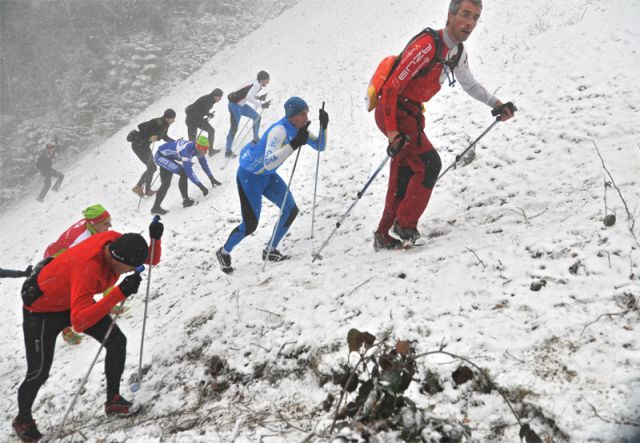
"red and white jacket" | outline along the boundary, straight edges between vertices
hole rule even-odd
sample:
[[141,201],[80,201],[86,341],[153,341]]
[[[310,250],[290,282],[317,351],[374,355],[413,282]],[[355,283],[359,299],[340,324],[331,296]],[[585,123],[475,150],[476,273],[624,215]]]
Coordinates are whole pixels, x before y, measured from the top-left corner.
[[76,245],[92,236],[96,232],[92,230],[90,223],[88,223],[86,219],[81,219],[64,232],[57,240],[49,245],[46,249],[43,258],[54,256]]

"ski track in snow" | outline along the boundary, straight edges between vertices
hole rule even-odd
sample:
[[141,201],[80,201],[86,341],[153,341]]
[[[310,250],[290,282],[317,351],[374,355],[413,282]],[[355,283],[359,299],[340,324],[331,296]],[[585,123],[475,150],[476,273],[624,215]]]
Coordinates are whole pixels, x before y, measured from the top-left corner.
[[[146,232],[152,202],[144,200],[139,211],[131,187],[143,169],[124,138],[132,126],[173,106],[180,114],[170,134],[185,137],[183,107],[215,86],[227,92],[263,68],[271,73],[269,96],[274,105],[263,114],[263,130],[280,116],[282,103],[291,95],[300,95],[311,105],[312,129],[317,131],[317,110],[324,100],[331,119],[328,149],[322,154],[315,238],[309,239],[316,153],[306,148],[300,157],[291,189],[302,212],[280,247],[292,260],[262,268],[260,254],[277,218],[277,209],[265,203],[258,231],[233,252],[234,276],[223,275],[214,254],[240,219],[234,163],[221,170],[224,158],[211,157],[215,177],[224,183],[204,199],[193,185],[189,194],[202,204],[183,210],[175,182],[167,195],[162,263],[153,271],[144,359],[148,371],[135,400],[148,406],[143,415],[130,421],[101,423],[104,386],[101,357],[75,407],[73,420],[90,440],[153,442],[229,441],[301,441],[305,434],[291,429],[279,436],[277,411],[305,430],[328,418],[318,414],[306,419],[330,392],[340,392],[331,382],[321,387],[307,363],[312,357],[324,375],[347,361],[346,332],[353,327],[396,339],[415,340],[419,351],[434,350],[444,339],[448,351],[469,357],[488,370],[501,387],[531,391],[528,398],[574,442],[637,442],[637,429],[613,421],[638,421],[640,414],[638,313],[606,318],[583,328],[602,314],[624,311],[623,294],[640,296],[638,247],[629,233],[623,206],[614,189],[607,191],[607,204],[618,216],[614,227],[604,228],[604,171],[591,141],[595,141],[632,211],[640,204],[638,128],[640,94],[634,86],[640,68],[637,2],[592,0],[520,4],[499,0],[486,4],[479,25],[467,44],[474,74],[503,100],[512,100],[521,108],[515,120],[499,124],[478,144],[473,162],[449,172],[437,187],[419,227],[428,245],[404,252],[373,252],[371,236],[383,208],[388,165],[336,234],[319,262],[311,263],[311,253],[320,245],[384,156],[384,141],[362,101],[372,71],[383,56],[395,52],[423,26],[443,27],[447,2],[408,0],[362,2],[327,0],[320,8],[310,0],[303,1],[216,57],[80,162],[67,176],[61,192],[51,192],[43,205],[30,198],[0,215],[2,268],[21,268],[38,260],[47,244],[77,219],[85,206],[99,201],[113,214],[114,230]],[[421,405],[435,404],[438,415],[467,418],[477,441],[487,441],[491,424],[508,424],[498,441],[517,442],[518,426],[498,394],[468,396],[464,388],[453,389],[449,376],[458,364],[440,356],[422,360],[421,375],[429,367],[447,380],[444,393],[425,398],[412,383],[408,394]],[[427,133],[446,166],[492,122],[487,107],[447,85],[427,106]],[[0,319],[6,328],[0,339],[0,378],[2,385],[0,435],[12,439],[10,422],[16,412],[16,392],[25,370],[18,280],[4,279],[0,283],[5,300]],[[99,346],[87,337],[77,348],[59,343],[50,378],[36,400],[34,415],[43,433],[58,426],[67,404]],[[263,377],[209,397],[196,409],[199,392],[208,384],[208,360],[219,354],[232,369],[249,378],[265,363]],[[128,358],[122,386],[125,397],[137,368],[145,284],[118,323],[128,337]],[[224,101],[214,107],[217,147],[222,147],[229,124]],[[532,427],[542,436],[551,434],[548,424],[533,418]],[[193,409],[193,414],[174,415],[172,424],[150,418]],[[272,429],[250,424],[257,416],[273,419]],[[279,171],[287,181],[294,162],[291,158]],[[530,291],[530,284],[543,278],[547,283],[539,292]],[[593,416],[592,404],[608,422]],[[184,425],[197,418],[197,427]]]

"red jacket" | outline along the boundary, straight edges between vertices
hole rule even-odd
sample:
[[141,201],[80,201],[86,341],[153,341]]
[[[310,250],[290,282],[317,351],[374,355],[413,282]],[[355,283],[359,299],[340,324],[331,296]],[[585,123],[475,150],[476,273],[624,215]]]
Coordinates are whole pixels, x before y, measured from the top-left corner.
[[[123,235],[114,231],[108,231],[103,233],[96,234],[74,247],[62,253],[43,268],[38,277],[37,282],[43,293],[31,306],[25,308],[32,312],[38,313],[71,311],[71,324],[77,332],[81,332],[92,326],[109,313],[112,307],[126,298],[118,286],[97,302],[93,298],[95,294],[101,293],[115,284],[120,276],[112,271],[105,258],[105,246]],[[160,260],[161,252],[161,240],[156,240],[152,264],[156,265]],[[146,263],[150,263],[148,257]]]
[[[384,124],[388,132],[397,130],[397,103],[399,98],[405,98],[420,104],[431,99],[441,89],[440,76],[444,65],[437,62],[425,76],[413,78],[421,69],[425,67],[432,58],[436,56],[436,46],[433,37],[427,33],[416,40],[406,49],[400,62],[383,86],[380,100],[378,106],[383,106]],[[445,59],[448,52],[447,46],[443,42],[441,56]],[[439,30],[439,35],[443,39],[443,31]]]
[[88,224],[86,219],[82,219],[74,224],[68,229],[54,242],[49,245],[45,251],[44,258],[49,257],[62,252],[75,244],[81,242],[77,241],[82,235],[81,241],[91,236],[95,231],[91,232],[89,229]]

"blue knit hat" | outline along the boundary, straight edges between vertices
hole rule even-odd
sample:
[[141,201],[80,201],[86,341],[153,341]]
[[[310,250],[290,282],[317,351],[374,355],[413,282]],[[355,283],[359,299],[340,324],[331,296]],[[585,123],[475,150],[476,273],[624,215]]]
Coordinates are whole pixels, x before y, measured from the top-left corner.
[[299,97],[293,97],[290,98],[285,102],[284,107],[285,111],[285,115],[287,118],[292,117],[304,111],[309,109],[308,105],[304,100]]

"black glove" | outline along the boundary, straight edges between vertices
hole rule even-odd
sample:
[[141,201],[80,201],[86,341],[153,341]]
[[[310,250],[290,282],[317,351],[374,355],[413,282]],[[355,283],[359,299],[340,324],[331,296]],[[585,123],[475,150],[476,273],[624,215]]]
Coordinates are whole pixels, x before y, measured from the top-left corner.
[[262,103],[261,107],[263,108],[261,109],[265,109],[269,108],[271,101],[267,101],[263,103]]
[[23,272],[23,276],[25,277],[29,277],[31,274],[33,270],[33,266],[31,265],[29,265]]
[[260,96],[256,96],[256,99],[260,101],[265,101],[267,96],[266,92],[265,94],[264,94]]
[[161,217],[157,216],[158,217],[153,219],[155,220],[149,225],[149,237],[155,240],[160,240],[163,234],[164,227],[162,223],[159,221]]
[[199,189],[200,189],[204,196],[207,196],[209,191],[208,190],[204,185],[200,184],[198,184]]
[[142,279],[141,275],[137,271],[136,273],[131,274],[124,278],[122,282],[120,283],[119,287],[122,293],[127,297],[133,294],[137,293]]
[[304,126],[299,129],[296,135],[288,144],[295,150],[301,146],[307,143],[309,135],[308,128],[311,122],[307,122]]
[[327,129],[329,121],[329,117],[327,112],[320,108],[319,113],[319,117],[320,127],[325,130]]
[[390,143],[387,148],[387,155],[390,157],[394,157],[401,151],[405,144],[409,139],[405,134],[399,133],[395,138],[393,143]]
[[491,111],[492,116],[498,116],[498,115],[502,116],[506,109],[509,109],[513,115],[518,110],[516,106],[511,102],[507,102],[502,105],[502,106],[495,108]]

